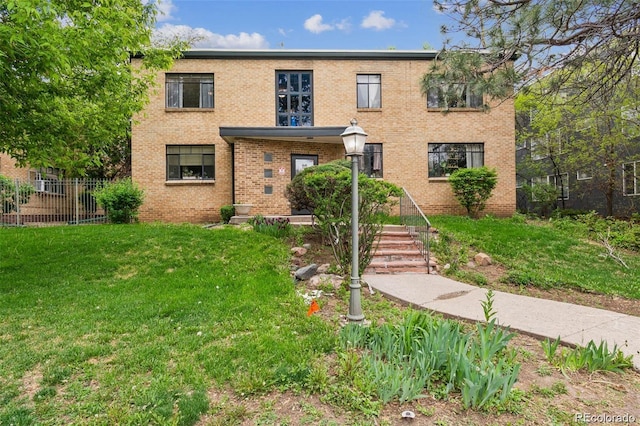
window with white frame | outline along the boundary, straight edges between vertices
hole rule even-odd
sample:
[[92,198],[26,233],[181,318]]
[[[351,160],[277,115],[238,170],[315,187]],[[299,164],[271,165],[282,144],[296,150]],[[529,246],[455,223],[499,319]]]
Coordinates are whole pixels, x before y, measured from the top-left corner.
[[580,170],[576,172],[576,179],[579,180],[588,180],[593,178],[593,176],[590,172],[586,171],[582,171]]
[[[557,175],[551,175],[531,178],[531,186],[548,184],[555,187],[558,195],[557,199],[560,200],[562,199],[567,200],[569,199],[569,184],[568,173],[564,173]],[[535,196],[535,191],[533,194],[533,201],[538,201]]]
[[544,139],[539,139],[535,138],[530,140],[530,154],[532,160],[540,160],[544,158],[548,157],[548,154],[545,141]]
[[370,177],[377,178],[383,178],[382,151],[382,143],[366,143],[364,147],[364,155],[360,156],[359,171]]
[[211,145],[167,145],[166,150],[167,180],[191,180],[196,179],[207,180],[211,180],[215,179],[215,146]]
[[447,109],[464,108],[483,108],[483,93],[468,84],[462,83],[441,83],[430,87],[427,91],[427,108]]
[[558,192],[558,199],[569,200],[569,178],[568,173],[562,173],[558,175],[548,175],[547,178],[549,184],[555,186]]
[[381,74],[357,74],[357,108],[381,108]]
[[518,175],[516,175],[516,188],[523,188],[527,183],[527,179],[522,176]]
[[623,163],[623,196],[635,196],[640,195],[640,161],[633,162]]
[[482,167],[484,164],[484,143],[428,143],[428,177],[432,178],[441,177],[447,177],[457,169],[462,168]]
[[166,76],[165,88],[166,96],[166,108],[214,108],[214,85],[213,74],[184,74],[168,73]]
[[30,179],[36,192],[43,193],[63,195],[65,191],[64,183],[61,179],[62,174],[60,169],[49,167],[47,168],[42,168],[35,170],[31,170],[29,173]]

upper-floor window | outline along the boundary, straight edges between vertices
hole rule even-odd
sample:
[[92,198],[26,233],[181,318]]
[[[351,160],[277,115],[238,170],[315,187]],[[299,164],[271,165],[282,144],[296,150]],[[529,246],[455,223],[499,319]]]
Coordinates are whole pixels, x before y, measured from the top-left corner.
[[370,177],[377,178],[382,178],[383,165],[382,162],[382,143],[367,143],[364,147],[364,155],[360,157],[359,171]]
[[576,179],[579,180],[588,180],[593,178],[593,176],[591,172],[582,170],[578,170],[576,173]]
[[631,196],[640,195],[640,161],[633,162],[623,163],[623,194],[626,196]]
[[313,94],[312,71],[276,71],[276,92],[277,126],[313,126]]
[[215,146],[211,145],[167,145],[166,150],[167,180],[211,179],[215,179]]
[[482,167],[484,164],[484,143],[430,143],[428,146],[428,177],[447,177],[457,169],[462,168]]
[[214,97],[213,74],[166,74],[166,85],[165,89],[166,95],[166,108],[214,108]]
[[440,83],[429,88],[427,92],[427,104],[428,108],[450,109],[451,108],[483,108],[483,93],[472,88],[469,84],[459,83]]
[[357,108],[381,108],[381,74],[359,74],[357,77]]

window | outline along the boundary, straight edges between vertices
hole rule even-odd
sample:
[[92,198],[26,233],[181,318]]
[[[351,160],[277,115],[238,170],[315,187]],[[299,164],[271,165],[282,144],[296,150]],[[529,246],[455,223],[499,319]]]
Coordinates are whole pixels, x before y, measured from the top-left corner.
[[593,175],[589,172],[583,171],[577,171],[576,174],[576,179],[579,180],[587,180],[592,179]]
[[312,89],[312,73],[308,71],[297,72],[279,71],[276,74],[276,94],[277,116],[277,126],[313,126]]
[[37,170],[32,170],[29,172],[30,178],[34,186],[36,192],[41,193],[64,195],[65,193],[65,186],[63,181],[59,179],[62,175],[62,171],[57,168],[41,168]]
[[454,84],[448,83],[443,83],[429,88],[427,92],[427,107],[444,109],[455,108],[483,108],[483,95],[480,91],[472,89],[470,85],[461,83]]
[[382,143],[367,143],[364,147],[364,155],[359,158],[359,171],[373,178],[382,178]]
[[213,74],[166,74],[166,108],[213,108],[214,104],[213,87]]
[[640,171],[640,160],[635,162],[623,163],[623,192],[624,196],[631,196],[640,195],[640,177],[637,175]]
[[428,146],[428,165],[429,169],[428,174],[429,177],[444,177],[448,176],[456,170],[460,168],[482,167],[484,164],[484,143],[430,143]]
[[363,74],[361,75],[357,75],[357,108],[381,108],[381,74]]
[[540,139],[530,139],[530,154],[532,160],[540,160],[548,156],[545,142]]
[[516,175],[516,188],[522,188],[526,185],[527,181],[527,179],[520,175]]
[[211,180],[215,178],[215,147],[212,145],[182,145],[180,146],[174,145],[172,146],[167,146],[167,180],[181,180],[200,179]]
[[549,184],[555,186],[558,192],[558,200],[562,199],[567,200],[569,199],[569,180],[568,173],[562,173],[558,175],[548,175],[547,180]]

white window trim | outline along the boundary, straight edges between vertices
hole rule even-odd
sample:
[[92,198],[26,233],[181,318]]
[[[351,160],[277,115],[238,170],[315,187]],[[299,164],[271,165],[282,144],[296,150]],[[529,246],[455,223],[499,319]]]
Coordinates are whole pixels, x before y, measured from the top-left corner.
[[581,176],[581,171],[576,171],[576,180],[580,181],[591,180],[593,177],[593,175],[586,174],[588,173],[583,171]]
[[[640,177],[637,175],[640,170],[640,161],[635,161],[633,162],[629,162],[623,163],[622,170],[623,196],[636,196],[640,195]],[[633,181],[634,187],[632,193],[627,193],[626,178],[626,174],[625,165],[633,165],[633,177],[634,175]]]

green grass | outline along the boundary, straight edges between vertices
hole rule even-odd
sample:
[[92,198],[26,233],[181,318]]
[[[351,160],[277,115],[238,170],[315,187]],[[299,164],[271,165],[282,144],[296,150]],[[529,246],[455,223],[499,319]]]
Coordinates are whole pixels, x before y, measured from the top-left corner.
[[289,247],[272,237],[231,228],[207,230],[193,225],[138,225],[0,229],[0,424],[134,424],[161,423],[192,424],[209,409],[206,391],[213,386],[229,388],[241,394],[261,393],[279,386],[293,386],[304,381],[317,357],[334,349],[335,337],[329,326],[316,317],[307,317],[303,299],[297,296],[288,270]]
[[542,223],[536,225],[513,219],[497,219],[489,217],[477,220],[456,216],[435,216],[430,218],[431,223],[443,233],[451,235],[454,241],[462,245],[462,251],[473,255],[472,246],[475,251],[482,251],[492,256],[493,260],[507,267],[507,282],[517,285],[532,285],[544,288],[557,287],[567,287],[604,294],[613,294],[632,299],[640,299],[640,254],[631,252],[621,254],[629,268],[625,268],[610,257],[603,256],[607,251],[599,244],[585,239],[567,230],[558,229]]

